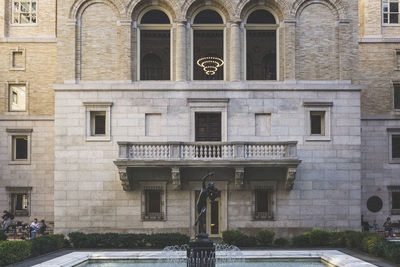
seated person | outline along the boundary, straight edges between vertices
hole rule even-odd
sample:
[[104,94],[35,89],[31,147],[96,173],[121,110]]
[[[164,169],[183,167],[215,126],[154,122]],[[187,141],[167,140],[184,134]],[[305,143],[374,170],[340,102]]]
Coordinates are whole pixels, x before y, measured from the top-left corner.
[[47,226],[45,223],[45,220],[42,219],[39,225],[39,229],[38,229],[37,233],[41,235],[42,233],[43,235],[46,230]]

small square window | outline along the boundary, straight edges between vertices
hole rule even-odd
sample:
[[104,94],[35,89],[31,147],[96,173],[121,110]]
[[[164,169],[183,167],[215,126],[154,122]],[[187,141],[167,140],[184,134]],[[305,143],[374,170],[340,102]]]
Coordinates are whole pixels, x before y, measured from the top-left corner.
[[330,141],[330,122],[331,108],[334,104],[331,102],[304,102],[303,104],[305,107],[306,114],[305,129],[306,134],[305,141]]
[[400,14],[399,5],[399,0],[383,0],[382,8],[383,16],[383,23],[386,24],[399,24],[399,12]]
[[9,88],[9,111],[12,112],[21,112],[26,111],[26,86],[24,85],[10,85]]
[[36,21],[37,13],[37,1],[35,0],[13,0],[12,11],[12,24],[36,24],[37,20]]
[[27,160],[28,158],[28,136],[13,136],[13,160]]
[[32,129],[7,129],[8,134],[10,142],[9,153],[9,160],[10,158],[9,164],[30,164],[30,142]]
[[86,116],[87,120],[86,127],[86,141],[111,141],[111,135],[110,137],[111,132],[110,128],[111,122],[111,110],[112,102],[86,102],[82,104],[86,107]]
[[325,134],[325,112],[323,111],[311,111],[310,114],[310,120],[311,124],[310,127],[311,135],[317,135],[324,136]]
[[272,182],[264,183],[266,182],[251,182],[250,185],[253,191],[253,206],[252,210],[253,212],[252,216],[254,220],[274,220],[274,210],[276,209],[275,200],[276,196],[275,192],[276,188],[276,184]]
[[10,199],[9,204],[10,202],[10,212],[16,216],[29,216],[30,204],[30,194],[32,187],[6,187],[6,190],[9,195]]
[[196,112],[195,115],[195,141],[221,141],[221,113],[206,113]]
[[400,133],[399,135],[395,134],[397,135],[392,135],[392,148],[391,146],[392,152],[392,159],[399,159],[400,161]]
[[91,136],[101,135],[105,135],[106,131],[106,112],[104,111],[92,111],[91,113],[90,111],[91,121]]
[[164,206],[165,200],[165,188],[162,186],[145,186],[142,192],[142,220],[151,220],[156,221],[161,220],[161,221],[165,219],[165,204]]
[[400,109],[400,84],[395,84],[393,85],[394,87],[394,109]]
[[20,70],[25,70],[25,49],[19,49],[18,46],[16,50],[11,50],[10,66],[10,70],[15,70],[13,71]]

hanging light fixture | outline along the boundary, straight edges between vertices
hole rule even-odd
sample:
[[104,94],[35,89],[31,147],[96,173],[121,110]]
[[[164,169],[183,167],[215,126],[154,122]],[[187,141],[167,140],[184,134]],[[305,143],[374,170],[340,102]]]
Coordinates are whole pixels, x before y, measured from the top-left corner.
[[197,64],[200,68],[201,66],[206,75],[211,75],[209,76],[215,75],[219,68],[224,65],[224,61],[221,59],[217,57],[204,57],[197,60]]

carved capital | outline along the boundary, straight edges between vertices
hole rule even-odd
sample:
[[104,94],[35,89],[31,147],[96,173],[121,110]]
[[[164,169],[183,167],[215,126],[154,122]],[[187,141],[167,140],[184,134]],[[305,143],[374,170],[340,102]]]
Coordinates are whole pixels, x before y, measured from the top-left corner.
[[172,168],[171,169],[171,175],[172,185],[173,185],[175,190],[177,190],[181,189],[181,185],[180,168],[178,167],[174,167]]
[[125,168],[119,168],[119,176],[121,181],[121,185],[122,185],[124,191],[132,191],[133,189],[129,181],[127,173],[127,169]]
[[242,167],[237,167],[239,168],[235,168],[235,189],[239,190],[244,188],[244,168]]
[[294,183],[296,176],[296,168],[288,168],[286,178],[286,182],[285,186],[287,190],[292,190],[294,185]]

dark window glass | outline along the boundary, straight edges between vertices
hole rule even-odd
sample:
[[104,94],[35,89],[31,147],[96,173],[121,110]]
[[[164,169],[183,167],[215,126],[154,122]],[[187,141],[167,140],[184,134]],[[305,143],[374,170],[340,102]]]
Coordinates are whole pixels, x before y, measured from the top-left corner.
[[395,159],[400,159],[400,135],[392,135],[392,158]]
[[388,12],[388,3],[383,3],[383,10],[384,12]]
[[268,194],[269,194],[268,190],[258,189],[259,190],[255,190],[255,200],[256,204],[255,208],[256,212],[261,213],[259,212],[268,213],[269,211]]
[[[208,75],[203,67],[202,67],[197,64],[198,60],[207,57],[214,57],[219,59],[223,61],[223,30],[194,30],[194,60],[193,64],[194,68],[194,80],[223,80],[223,66],[218,67],[214,74]],[[211,63],[207,66],[214,66],[214,63]]]
[[27,159],[28,157],[28,138],[26,137],[15,137],[15,159],[19,160],[22,159]]
[[170,30],[140,30],[140,43],[141,41],[140,52],[141,59],[140,78],[142,80],[170,80]]
[[221,141],[221,113],[195,113],[195,140],[198,141]]
[[213,201],[215,202],[211,203],[211,228],[211,234],[219,234],[219,202],[217,201]]
[[400,209],[400,192],[392,192],[392,209]]
[[398,15],[400,14],[390,14],[390,23],[394,23],[397,24],[398,22]]
[[273,15],[269,12],[265,10],[256,10],[250,14],[247,20],[247,23],[252,24],[276,24],[276,21]]
[[388,23],[388,14],[384,14],[384,23]]
[[213,10],[208,9],[202,11],[197,14],[194,20],[194,24],[223,24],[223,21],[221,16],[217,12]]
[[28,215],[28,195],[24,193],[15,193],[11,194],[11,212],[18,216],[23,216]]
[[277,80],[276,69],[276,30],[247,30],[246,33],[247,47],[246,45],[247,53],[247,80]]
[[399,12],[398,3],[390,3],[390,12]]
[[106,115],[95,115],[95,135],[104,135],[105,133],[105,124],[106,126],[105,119]]
[[143,16],[140,22],[142,24],[170,24],[170,21],[167,15],[163,12],[159,10],[152,10],[143,15]]
[[400,84],[395,84],[394,87],[394,108],[396,109],[400,109]]
[[323,114],[320,112],[312,112],[310,113],[311,129],[311,135],[321,135],[323,134],[322,130]]
[[161,191],[159,190],[146,190],[146,212],[147,214],[152,213],[160,213],[161,211]]

